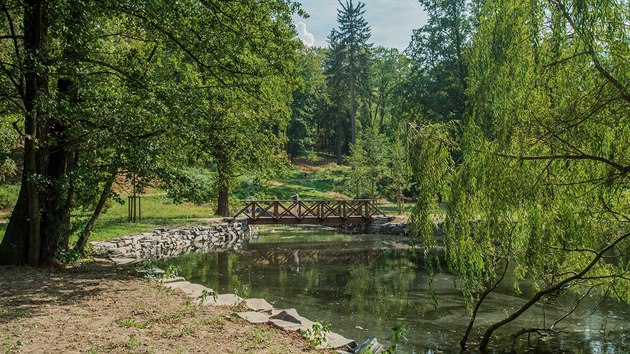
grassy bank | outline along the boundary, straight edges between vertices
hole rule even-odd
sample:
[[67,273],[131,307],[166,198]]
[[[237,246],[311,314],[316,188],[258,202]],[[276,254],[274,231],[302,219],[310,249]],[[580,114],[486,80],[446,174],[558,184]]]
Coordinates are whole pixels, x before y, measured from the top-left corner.
[[[156,194],[144,195],[141,199],[141,205],[142,217],[135,223],[128,222],[128,213],[127,204],[113,203],[103,215],[98,220],[94,228],[91,240],[106,240],[125,235],[150,231],[156,228],[163,227],[170,227],[202,222],[212,217],[214,213],[214,208],[211,204],[197,205],[189,203],[175,204],[163,193],[154,193]],[[89,215],[83,214],[78,216],[77,220],[83,223],[88,219]]]

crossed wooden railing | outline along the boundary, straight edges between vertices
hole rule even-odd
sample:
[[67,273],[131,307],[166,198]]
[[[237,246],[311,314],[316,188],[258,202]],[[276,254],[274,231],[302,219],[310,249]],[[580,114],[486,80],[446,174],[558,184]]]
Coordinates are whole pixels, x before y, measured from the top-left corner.
[[376,204],[376,200],[368,199],[360,200],[319,200],[281,201],[277,200],[267,201],[249,201],[244,208],[234,215],[235,218],[240,217],[246,217],[249,224],[335,224],[358,223],[370,223],[373,216],[384,216],[384,213],[377,208]]

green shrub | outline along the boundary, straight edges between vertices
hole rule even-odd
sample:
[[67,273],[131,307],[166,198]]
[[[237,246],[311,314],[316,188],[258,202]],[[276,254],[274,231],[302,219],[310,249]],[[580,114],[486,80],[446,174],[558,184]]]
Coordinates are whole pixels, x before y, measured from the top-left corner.
[[0,210],[8,209],[13,207],[16,203],[19,192],[19,185],[0,185]]

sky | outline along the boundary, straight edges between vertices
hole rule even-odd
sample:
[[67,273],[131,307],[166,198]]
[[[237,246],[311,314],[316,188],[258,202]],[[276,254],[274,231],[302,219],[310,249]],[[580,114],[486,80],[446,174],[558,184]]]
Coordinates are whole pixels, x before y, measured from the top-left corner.
[[[396,48],[402,51],[407,47],[410,41],[413,29],[417,29],[426,23],[426,14],[417,0],[364,0],[365,6],[365,13],[364,17],[370,26],[372,35],[370,41],[377,46]],[[307,20],[294,15],[294,20],[300,37],[308,46],[328,47],[327,38],[333,28],[339,27],[336,20],[339,4],[337,0],[301,0],[302,7],[310,16]]]

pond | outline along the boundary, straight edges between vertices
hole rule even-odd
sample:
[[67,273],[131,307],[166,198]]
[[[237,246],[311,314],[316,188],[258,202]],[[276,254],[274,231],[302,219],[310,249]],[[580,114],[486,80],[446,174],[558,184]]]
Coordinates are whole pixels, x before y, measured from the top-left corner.
[[[157,266],[176,265],[180,274],[190,281],[205,285],[220,293],[236,293],[242,297],[263,297],[277,308],[295,308],[302,316],[332,325],[332,330],[360,343],[373,335],[388,345],[394,325],[403,325],[406,329],[405,339],[399,348],[401,353],[425,353],[458,352],[458,342],[468,323],[466,306],[461,293],[455,287],[454,278],[444,270],[436,270],[432,278],[425,269],[422,250],[409,248],[401,238],[370,235],[344,235],[316,228],[304,229],[288,227],[262,229],[257,238],[251,241],[246,251],[221,253],[191,254],[162,261]],[[575,313],[556,327],[564,332],[554,337],[539,340],[532,335],[530,344],[537,346],[535,352],[627,353],[630,349],[630,312],[626,306],[612,301],[604,301],[594,296],[581,302]],[[512,324],[496,333],[503,337],[521,328],[548,325],[571,309],[574,298],[564,295],[531,309]],[[534,291],[523,284],[524,296],[515,295],[511,285],[508,279],[486,300],[478,316],[479,323],[486,323],[505,317],[505,309],[512,309],[524,303],[525,295]],[[525,351],[528,347],[526,335],[517,345],[518,351]],[[498,353],[508,343],[495,341],[493,349]]]

